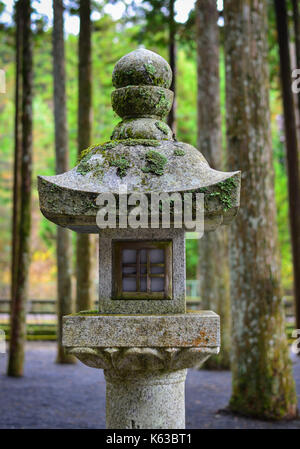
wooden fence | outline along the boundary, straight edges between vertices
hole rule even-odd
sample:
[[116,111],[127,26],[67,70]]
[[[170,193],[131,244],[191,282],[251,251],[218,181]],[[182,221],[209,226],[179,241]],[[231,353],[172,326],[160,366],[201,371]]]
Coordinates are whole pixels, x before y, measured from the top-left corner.
[[[37,299],[32,299],[27,302],[27,313],[35,315],[49,315],[56,314],[56,301],[53,299],[47,299],[43,300]],[[286,317],[294,317],[294,311],[293,296],[285,296],[284,299],[284,304]],[[196,310],[201,308],[201,300],[199,296],[187,296],[187,308],[192,310]],[[0,314],[10,314],[10,299],[0,299]],[[98,309],[98,300],[94,305],[94,309]]]

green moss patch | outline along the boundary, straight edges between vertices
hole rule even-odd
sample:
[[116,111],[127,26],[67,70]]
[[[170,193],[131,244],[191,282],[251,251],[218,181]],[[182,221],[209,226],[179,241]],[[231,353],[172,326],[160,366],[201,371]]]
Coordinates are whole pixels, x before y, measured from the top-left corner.
[[127,170],[130,166],[130,162],[123,156],[120,157],[110,162],[110,165],[113,166],[117,167],[117,175],[122,178],[126,176],[127,172]]
[[166,98],[165,92],[164,90],[160,90],[160,97],[159,101],[156,105],[156,109],[158,112],[163,111],[164,111],[164,115],[168,113],[171,107],[171,102],[170,100]]
[[79,158],[79,162],[88,160],[91,155],[93,154],[92,151],[93,150],[98,147],[102,145],[100,144],[94,144],[89,147],[81,151]]
[[174,155],[177,156],[183,156],[185,155],[185,151],[181,149],[175,149],[174,151]]
[[159,141],[152,139],[133,139],[130,138],[126,139],[114,140],[98,145],[93,145],[86,149],[81,152],[80,161],[77,167],[76,172],[84,176],[89,172],[93,171],[96,177],[97,176],[103,175],[103,168],[100,163],[97,168],[89,162],[91,158],[94,154],[101,154],[109,165],[118,167],[118,174],[121,178],[126,175],[126,170],[130,165],[128,160],[122,156],[121,156],[116,159],[113,158],[113,154],[108,151],[112,149],[119,145],[122,145],[126,147],[141,145],[142,146],[152,147],[156,147],[160,145]]
[[142,171],[146,173],[152,173],[160,176],[163,175],[164,171],[164,167],[167,162],[167,158],[163,155],[156,151],[152,150],[151,150],[146,153],[146,159],[147,163],[146,167],[142,167]]
[[106,150],[112,149],[118,145],[121,144],[125,146],[135,146],[139,145],[146,146],[157,146],[161,144],[158,141],[153,139],[138,139],[129,138],[125,139],[117,139],[106,142],[102,144],[91,145],[90,147],[82,151],[80,157],[80,161],[86,161],[94,154],[100,153],[101,151]]
[[218,184],[218,188],[220,189],[220,200],[225,207],[225,211],[226,210],[232,207],[231,196],[231,191],[236,188],[237,184],[235,179],[230,178]]
[[226,180],[219,183],[215,186],[214,185],[215,190],[214,191],[210,191],[210,189],[205,187],[202,188],[198,191],[205,194],[205,201],[209,200],[211,198],[216,198],[220,202],[223,207],[225,212],[232,207],[231,192],[237,187],[237,183],[236,179],[232,178],[230,178]]
[[90,166],[89,166],[88,162],[82,161],[78,166],[76,171],[83,176],[87,174],[90,170]]
[[148,74],[152,76],[155,75],[156,71],[156,69],[154,65],[150,63],[148,64],[144,64],[144,66]]
[[169,131],[169,129],[168,125],[161,121],[157,121],[156,123],[155,121],[155,126],[166,135],[168,135]]
[[88,315],[98,315],[100,314],[99,310],[83,310],[85,311],[80,311],[76,313],[71,314],[71,316]]

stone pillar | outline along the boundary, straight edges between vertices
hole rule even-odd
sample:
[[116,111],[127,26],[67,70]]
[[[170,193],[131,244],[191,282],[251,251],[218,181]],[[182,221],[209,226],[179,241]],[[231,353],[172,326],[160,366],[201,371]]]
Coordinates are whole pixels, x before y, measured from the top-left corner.
[[63,343],[68,353],[74,355],[85,365],[95,368],[104,369],[106,384],[106,427],[112,429],[185,429],[185,381],[187,368],[198,367],[211,355],[219,353],[220,338],[219,317],[211,311],[194,311],[181,314],[92,314],[77,314],[63,318]]
[[[80,233],[100,233],[99,311],[86,311],[63,317],[63,345],[68,353],[74,355],[87,366],[104,369],[107,383],[107,428],[120,428],[176,429],[185,427],[184,384],[187,368],[198,367],[212,354],[218,354],[220,346],[220,325],[218,315],[210,311],[186,311],[185,296],[185,224],[181,229],[174,228],[176,215],[173,205],[170,209],[170,227],[165,228],[160,212],[155,212],[148,202],[151,191],[170,196],[170,206],[175,192],[184,201],[184,193],[192,193],[192,209],[197,209],[197,193],[205,193],[204,223],[206,231],[215,229],[222,224],[229,224],[237,213],[239,206],[240,172],[224,173],[211,169],[199,151],[188,144],[175,141],[171,130],[164,121],[172,106],[173,92],[169,90],[173,73],[167,62],[158,55],[145,49],[139,49],[118,60],[113,73],[113,83],[116,89],[112,94],[112,107],[122,120],[114,129],[111,141],[85,149],[77,168],[56,177],[39,177],[38,185],[41,211],[50,221]],[[130,208],[120,206],[125,191],[118,188],[126,184],[128,188],[124,198],[129,199],[132,193],[144,194],[143,210],[148,218],[150,229],[137,229],[130,224]],[[113,194],[117,204],[116,217],[117,228],[106,223],[104,227],[97,220],[100,209],[97,199],[99,194]],[[135,262],[128,264],[121,254],[124,240],[136,254]],[[151,262],[150,251],[164,248],[163,262]],[[123,278],[135,277],[130,289],[123,287]],[[141,263],[140,253],[147,249],[147,263]],[[164,284],[155,288],[154,277],[160,277]],[[147,278],[146,287],[141,288],[141,277]],[[161,247],[149,245],[154,240]],[[126,268],[134,269],[130,274]],[[202,223],[202,215],[197,224]]]
[[106,428],[111,429],[131,429],[135,428],[146,429],[185,429],[185,382],[187,369],[173,371],[159,370],[150,372],[144,371],[131,371],[126,373],[118,372],[111,370],[104,370],[106,382]]

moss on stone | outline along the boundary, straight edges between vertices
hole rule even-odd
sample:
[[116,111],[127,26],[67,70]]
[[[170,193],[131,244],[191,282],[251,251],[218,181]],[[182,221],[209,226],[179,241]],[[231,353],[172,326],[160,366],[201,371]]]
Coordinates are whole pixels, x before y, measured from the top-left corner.
[[76,313],[71,314],[68,316],[72,316],[89,315],[98,315],[100,314],[99,310],[83,310],[85,311],[80,311]]
[[232,207],[232,190],[236,189],[237,185],[237,182],[235,178],[230,178],[221,182],[212,187],[215,189],[211,192],[210,188],[204,187],[198,190],[199,193],[205,193],[204,206],[207,210],[207,200],[215,198],[220,202],[223,207],[224,212],[225,212]]
[[160,145],[159,141],[152,139],[133,139],[129,138],[127,139],[114,140],[98,145],[93,145],[86,149],[80,162],[77,167],[76,171],[83,176],[90,172],[93,172],[94,177],[98,178],[103,177],[104,172],[103,163],[93,164],[89,163],[91,158],[94,154],[101,154],[104,159],[104,163],[106,163],[110,166],[115,166],[118,168],[117,173],[121,178],[125,176],[128,168],[130,167],[130,161],[123,156],[125,155],[115,156],[109,151],[119,145],[122,145],[126,147],[135,146],[139,146],[156,147]]
[[[94,177],[97,178],[103,178],[104,172],[104,168],[102,163],[98,162],[99,163],[93,163],[93,165],[90,161],[92,154],[90,154],[90,156],[87,155],[78,165],[76,171],[84,177],[87,173],[92,172]],[[85,158],[88,158],[87,161]]]
[[106,142],[102,144],[91,145],[91,146],[81,152],[80,159],[80,163],[77,169],[78,173],[86,174],[88,170],[88,166],[84,164],[87,163],[93,154],[98,154],[104,151],[112,149],[118,145],[121,144],[125,146],[135,146],[139,145],[146,146],[158,146],[160,145],[159,141],[152,139],[136,139],[128,138],[126,139],[117,139]]
[[172,136],[171,130],[165,122],[149,117],[140,117],[132,119],[126,119],[118,124],[115,128],[111,137],[112,140],[119,139],[136,139],[159,140],[171,140]]
[[88,159],[91,155],[92,150],[96,148],[102,144],[94,144],[89,147],[81,151],[79,158],[79,162],[83,160],[88,160]]
[[83,161],[77,166],[77,170],[76,171],[83,176],[84,176],[91,170],[90,166],[88,162]]
[[114,69],[112,77],[113,81],[113,85],[117,88],[120,88],[131,85],[137,86],[138,85],[154,85],[169,88],[171,83],[172,75],[171,69],[166,61],[158,55],[145,49],[139,49],[130,53],[119,60]]
[[155,124],[156,127],[166,135],[168,135],[169,131],[169,128],[167,124],[161,121],[156,121]]
[[170,110],[173,99],[172,92],[161,87],[143,85],[141,86],[128,86],[118,89],[112,93],[112,106],[114,111],[121,117],[126,117],[130,118],[134,117],[153,116],[164,117]]
[[130,162],[123,156],[120,157],[110,162],[110,165],[113,166],[117,167],[117,175],[122,178],[126,176],[127,172],[127,170],[130,166]]
[[155,75],[156,71],[156,69],[154,65],[150,63],[146,64],[144,64],[144,66],[148,74],[152,76]]
[[159,146],[160,144],[157,140],[151,139],[133,139],[129,138],[127,139],[118,139],[107,142],[97,147],[95,147],[96,149],[95,153],[99,153],[102,150],[106,150],[111,149],[117,146],[117,145],[121,144],[125,146],[135,146],[139,145],[144,146]]
[[167,158],[163,155],[156,151],[152,150],[151,150],[146,153],[146,159],[147,163],[146,167],[142,167],[142,171],[146,173],[152,173],[160,176],[163,175],[164,171],[164,167],[167,162]]
[[219,199],[221,203],[225,206],[225,211],[230,208],[232,207],[231,195],[231,191],[236,188],[237,183],[235,179],[231,178],[228,179],[218,184],[218,188],[220,189],[220,194]]
[[162,88],[160,91],[160,98],[158,102],[155,107],[156,110],[158,115],[159,115],[161,111],[169,111],[171,107],[171,103],[169,99],[166,98],[166,95],[164,90]]
[[149,75],[149,79],[151,80],[151,84],[155,86],[167,88],[169,87],[169,83],[168,80],[166,80],[164,76],[158,76],[157,70],[155,66],[153,64],[149,63],[148,64],[144,64],[145,72],[146,70],[147,75]]
[[183,156],[185,155],[185,151],[181,149],[175,149],[174,151],[174,155],[177,156]]

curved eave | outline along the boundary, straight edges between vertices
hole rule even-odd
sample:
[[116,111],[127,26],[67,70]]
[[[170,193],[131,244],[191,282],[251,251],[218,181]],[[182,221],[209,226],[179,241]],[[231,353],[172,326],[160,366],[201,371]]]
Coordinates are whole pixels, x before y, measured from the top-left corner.
[[[63,186],[56,183],[58,176],[48,177],[38,176],[38,188],[41,211],[46,218],[56,224],[70,229],[80,233],[99,233],[99,229],[96,224],[96,215],[99,208],[96,204],[96,199],[101,192],[84,191]],[[204,193],[205,211],[205,231],[215,230],[219,225],[229,224],[238,212],[240,200],[240,184],[241,176],[239,171],[235,172],[223,173],[221,180],[214,184],[208,185],[199,184],[196,188],[173,191],[167,191],[164,193],[173,193],[177,192],[181,194],[192,192],[194,198],[196,193]],[[112,192],[117,199],[119,194]],[[149,196],[149,192],[143,192]],[[137,192],[128,192],[128,194],[133,193]]]

